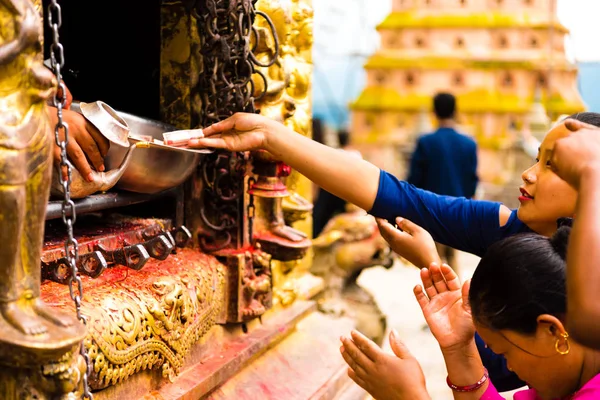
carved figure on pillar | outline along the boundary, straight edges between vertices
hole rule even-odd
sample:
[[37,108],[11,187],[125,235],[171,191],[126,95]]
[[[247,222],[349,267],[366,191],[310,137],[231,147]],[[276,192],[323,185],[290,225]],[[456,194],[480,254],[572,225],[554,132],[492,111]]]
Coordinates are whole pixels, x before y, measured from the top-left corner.
[[285,224],[282,206],[282,199],[290,194],[282,180],[290,174],[291,170],[288,166],[275,160],[265,151],[257,151],[253,153],[254,167],[253,172],[257,175],[257,179],[249,185],[249,193],[256,198],[256,218],[254,228],[254,239],[260,244],[262,249],[272,255],[273,259],[283,261],[299,260],[304,257],[311,243],[306,234]]

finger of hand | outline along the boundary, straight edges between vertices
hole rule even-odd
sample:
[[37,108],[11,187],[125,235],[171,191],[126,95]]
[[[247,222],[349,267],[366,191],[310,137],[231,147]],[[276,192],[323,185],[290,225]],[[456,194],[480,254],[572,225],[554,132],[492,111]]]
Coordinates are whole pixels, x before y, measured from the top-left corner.
[[205,137],[211,136],[222,133],[226,133],[234,129],[237,118],[237,116],[235,115],[207,127],[203,128],[203,133]]
[[67,148],[67,153],[71,161],[80,174],[85,179],[90,182],[93,181],[92,170],[88,162],[84,153],[81,148],[77,143],[73,141],[69,141]]
[[463,285],[461,295],[462,293],[463,308],[466,310],[470,312],[469,293],[471,280],[467,280]]
[[354,371],[350,368],[348,368],[348,375],[354,382],[365,390],[368,391],[368,386],[365,380],[361,378],[357,375],[355,371]]
[[394,244],[398,245],[407,244],[406,240],[412,238],[408,233],[400,231],[393,226],[386,220],[382,219],[378,219],[377,221],[381,235],[390,245]]
[[104,158],[108,152],[110,147],[110,143],[108,139],[103,135],[100,132],[94,125],[86,121],[85,128],[91,135],[99,151],[101,157]]
[[448,287],[444,279],[444,277],[440,267],[436,263],[432,263],[429,269],[434,285],[438,293],[442,293],[448,291]]
[[413,358],[413,357],[407,346],[402,342],[398,333],[395,329],[392,329],[389,338],[390,345],[392,350],[397,357],[402,359]]
[[422,310],[429,304],[429,299],[426,295],[421,285],[416,285],[413,290],[416,299],[420,306]]
[[566,119],[564,123],[566,128],[571,131],[575,132],[582,129],[587,129],[598,130],[599,128],[593,125],[585,123],[581,121],[570,118]]
[[459,278],[455,271],[447,264],[443,264],[441,268],[441,272],[446,283],[448,290],[460,290],[461,286]]
[[100,151],[94,138],[90,135],[83,134],[78,136],[78,143],[81,148],[89,160],[97,171],[104,171],[104,161]]
[[411,221],[407,219],[401,217],[397,217],[396,222],[399,228],[403,231],[412,236],[420,230],[424,229],[422,228]]
[[188,143],[189,148],[210,148],[227,149],[228,147],[227,142],[221,137],[214,136],[212,137],[208,137],[197,139],[191,139]]
[[390,229],[394,229],[389,222],[385,219],[380,218],[376,218],[376,220],[380,233],[385,240],[389,242],[388,238],[391,237],[390,234]]
[[[422,268],[424,269],[421,269],[420,275],[423,285],[423,287],[429,299],[431,299],[437,295],[438,294],[437,290],[434,285],[430,271],[426,268]],[[430,265],[438,265],[434,263],[433,263]]]
[[356,364],[362,367],[367,369],[372,366],[372,362],[356,344],[351,339],[344,337],[341,338],[344,348],[344,353],[347,353],[349,357],[353,359]]
[[372,361],[377,361],[383,353],[380,347],[371,340],[358,331],[354,330],[351,332],[352,340],[361,351],[364,354]]
[[362,378],[368,378],[369,374],[368,373],[364,368],[357,364],[355,360],[353,359],[344,351],[343,353],[342,351],[342,356],[344,360],[348,365],[350,369],[354,371],[356,375]]
[[346,361],[355,371],[359,368],[365,371],[365,372],[371,368],[373,364],[366,356],[353,342],[353,341],[347,338],[342,338],[343,348],[342,355]]

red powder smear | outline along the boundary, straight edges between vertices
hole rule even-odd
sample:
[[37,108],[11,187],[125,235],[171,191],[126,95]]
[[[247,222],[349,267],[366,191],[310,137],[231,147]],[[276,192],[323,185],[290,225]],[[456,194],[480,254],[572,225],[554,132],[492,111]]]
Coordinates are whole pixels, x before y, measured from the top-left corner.
[[[96,215],[85,215],[77,218],[77,222],[74,226],[74,236],[82,241],[91,240],[100,236],[117,235],[136,230],[143,230],[143,228],[158,224],[169,224],[170,221],[150,218],[138,218],[126,217],[116,214],[108,216],[104,215],[100,216]],[[63,246],[66,238],[66,229],[61,219],[47,222],[44,241],[44,249],[50,249]]]
[[[118,266],[105,270],[96,280],[85,276],[81,276],[84,292],[84,303],[87,297],[100,297],[108,291],[117,291],[124,286],[131,290],[146,288],[153,284],[158,279],[167,276],[181,275],[185,270],[202,268],[213,269],[219,264],[215,258],[192,248],[178,249],[177,254],[173,254],[163,261],[150,259],[141,271],[136,271],[123,266]],[[52,305],[70,307],[71,301],[68,286],[46,280],[41,287],[41,294],[44,301]]]

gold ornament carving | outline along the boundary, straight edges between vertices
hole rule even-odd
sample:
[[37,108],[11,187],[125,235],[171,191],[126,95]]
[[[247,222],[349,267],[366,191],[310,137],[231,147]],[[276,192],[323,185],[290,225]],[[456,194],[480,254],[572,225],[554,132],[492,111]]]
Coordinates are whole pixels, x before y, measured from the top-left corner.
[[[82,309],[83,314],[89,317],[89,333],[84,343],[93,362],[93,370],[89,381],[93,389],[101,389],[121,382],[139,371],[160,368],[163,377],[172,381],[180,371],[190,350],[217,322],[221,322],[225,301],[225,267],[213,258],[190,249],[183,249],[162,262],[151,260],[140,272],[128,270],[124,267],[117,267],[106,271],[100,279],[83,281],[87,288]],[[55,294],[53,298],[59,308],[71,307]],[[62,285],[48,283],[47,290],[64,290]]]

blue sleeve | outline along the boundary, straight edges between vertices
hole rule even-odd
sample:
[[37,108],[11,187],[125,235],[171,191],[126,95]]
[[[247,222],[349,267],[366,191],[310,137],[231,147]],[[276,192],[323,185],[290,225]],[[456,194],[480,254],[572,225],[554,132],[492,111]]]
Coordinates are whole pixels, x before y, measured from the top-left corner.
[[432,236],[435,241],[463,251],[482,256],[490,245],[500,238],[499,215],[500,203],[437,195],[431,192],[419,189],[408,183],[401,180],[381,169],[377,196],[373,206],[369,213],[377,217],[386,219],[392,222],[399,216],[408,219],[426,229]]
[[413,153],[411,158],[409,174],[408,175],[407,182],[418,187],[424,187],[425,170],[427,163],[425,157],[422,141],[419,140]]
[[496,354],[486,347],[484,342],[477,333],[475,337],[477,347],[484,366],[488,371],[491,380],[498,391],[501,392],[509,391],[517,389],[526,385],[523,381],[521,381],[515,373],[508,370],[506,358]]

